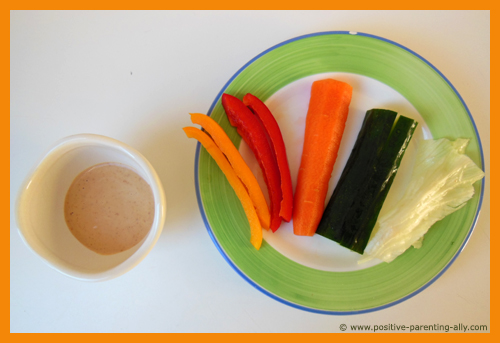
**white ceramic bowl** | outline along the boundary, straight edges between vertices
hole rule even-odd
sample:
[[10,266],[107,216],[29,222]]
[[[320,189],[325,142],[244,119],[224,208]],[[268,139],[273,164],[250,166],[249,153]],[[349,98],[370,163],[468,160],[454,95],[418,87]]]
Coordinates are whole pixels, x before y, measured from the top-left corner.
[[[166,201],[162,185],[151,164],[136,150],[119,141],[103,136],[91,134],[81,134],[64,138],[55,144],[45,155],[27,177],[20,190],[16,205],[16,216],[17,226],[24,242],[50,266],[68,276],[85,281],[101,281],[116,277],[132,269],[150,252],[160,235],[165,221]],[[64,217],[64,200],[69,186],[79,173],[96,164],[105,162],[116,162],[124,164],[135,170],[150,185],[153,192],[155,208],[154,221],[149,233],[139,244],[128,250],[114,255],[104,256],[91,251],[79,242],[68,229]]]

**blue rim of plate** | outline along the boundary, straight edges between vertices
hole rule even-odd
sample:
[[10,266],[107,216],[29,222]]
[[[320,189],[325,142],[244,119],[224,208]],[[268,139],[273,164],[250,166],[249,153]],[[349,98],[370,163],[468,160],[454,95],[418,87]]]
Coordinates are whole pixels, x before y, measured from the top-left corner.
[[[453,263],[466,246],[476,226],[481,209],[483,200],[485,181],[485,177],[481,181],[481,191],[479,197],[479,202],[473,222],[469,231],[461,246],[445,267],[429,281],[418,289],[403,297],[392,302],[372,308],[352,311],[335,311],[321,310],[299,305],[277,296],[260,286],[241,271],[231,260],[219,244],[209,223],[202,202],[199,184],[199,160],[201,145],[198,141],[195,154],[195,171],[194,175],[198,206],[209,235],[220,253],[229,265],[245,280],[256,289],[273,299],[279,302],[297,309],[319,314],[338,315],[353,315],[373,312],[385,309],[406,301],[424,290],[437,280]],[[365,33],[348,31],[325,31],[299,36],[282,42],[262,52],[250,60],[237,71],[226,83],[217,95],[209,109],[207,115],[211,115],[214,108],[223,93],[236,77],[251,64],[258,59],[269,52],[292,42],[316,36],[329,35],[357,35],[380,40],[391,44],[403,49],[412,54],[424,62],[441,76],[452,89],[464,107],[474,128],[479,147],[481,159],[481,169],[484,170],[484,157],[482,145],[478,130],[473,118],[465,102],[462,97],[450,81],[433,65],[427,60],[420,55],[408,48],[391,40],[374,35]]]

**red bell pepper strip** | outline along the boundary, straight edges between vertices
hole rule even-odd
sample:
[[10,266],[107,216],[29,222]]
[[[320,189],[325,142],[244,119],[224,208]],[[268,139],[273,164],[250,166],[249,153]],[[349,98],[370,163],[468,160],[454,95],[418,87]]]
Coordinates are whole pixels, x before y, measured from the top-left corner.
[[280,203],[282,198],[280,182],[280,175],[276,159],[263,126],[257,117],[244,105],[242,101],[235,97],[224,93],[222,96],[222,104],[225,110],[231,125],[237,128],[237,131],[252,150],[263,172],[264,179],[267,185],[270,201],[270,212],[271,216],[270,229],[274,232],[278,229],[281,224],[280,209]]
[[287,158],[285,145],[283,139],[280,128],[273,115],[266,105],[258,98],[249,93],[243,97],[243,102],[261,121],[272,143],[273,149],[276,157],[281,179],[281,183],[282,197],[280,211],[280,217],[284,220],[288,222],[291,220],[293,207],[293,190],[291,177]]

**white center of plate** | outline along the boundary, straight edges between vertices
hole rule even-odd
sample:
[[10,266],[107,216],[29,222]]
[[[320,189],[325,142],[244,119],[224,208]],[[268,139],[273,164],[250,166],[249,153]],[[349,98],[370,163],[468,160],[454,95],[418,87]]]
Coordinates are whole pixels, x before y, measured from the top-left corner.
[[[347,83],[353,86],[353,94],[346,126],[329,185],[329,190],[325,205],[328,201],[348,159],[367,110],[374,108],[390,109],[417,121],[418,125],[381,212],[386,208],[390,208],[401,198],[410,177],[418,144],[423,139],[431,139],[432,136],[422,117],[411,104],[400,94],[390,87],[374,79],[356,74],[344,73],[328,73],[314,75],[298,80],[284,87],[270,97],[266,103],[276,119],[281,129],[286,149],[294,190],[302,153],[306,117],[309,103],[312,81],[328,78],[333,78]],[[289,223],[283,222],[280,228],[274,233],[264,230],[264,239],[276,250],[293,261],[312,268],[328,271],[352,271],[368,268],[381,262],[375,261],[359,264],[360,255],[332,241],[317,234],[312,237],[297,236],[293,234],[293,220]],[[259,166],[253,154],[246,143],[242,141],[239,151],[257,178],[269,204],[267,189]]]

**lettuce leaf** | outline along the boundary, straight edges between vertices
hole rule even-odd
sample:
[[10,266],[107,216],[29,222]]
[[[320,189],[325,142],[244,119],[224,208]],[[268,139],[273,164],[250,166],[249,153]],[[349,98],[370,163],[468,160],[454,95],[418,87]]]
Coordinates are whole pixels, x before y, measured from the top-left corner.
[[464,152],[470,140],[464,139],[459,139],[452,141],[446,139],[424,140],[418,148],[414,169],[406,191],[398,205],[380,214],[378,220],[360,263],[376,258],[386,262],[391,262],[411,246],[418,248],[422,245],[423,236],[434,223],[463,207],[468,200],[474,195],[474,183],[484,177],[484,173]]

